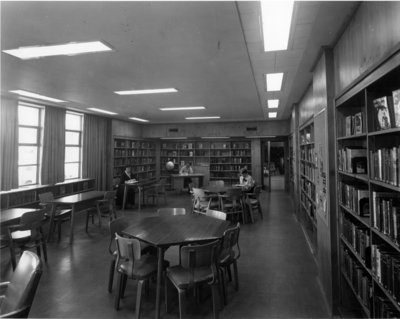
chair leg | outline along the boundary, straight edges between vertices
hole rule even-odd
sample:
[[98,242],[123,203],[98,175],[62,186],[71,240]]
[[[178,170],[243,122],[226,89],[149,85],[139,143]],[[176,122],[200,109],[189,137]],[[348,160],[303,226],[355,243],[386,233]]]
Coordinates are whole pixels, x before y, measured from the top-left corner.
[[86,212],[86,222],[85,231],[88,232],[88,225],[89,219],[90,215],[89,217],[89,212]]
[[169,292],[168,294],[169,286],[169,280],[167,276],[165,276],[164,281],[164,287],[165,303],[165,310],[167,314],[169,311]]
[[119,310],[120,301],[123,279],[123,274],[120,273],[119,275],[117,287],[117,292],[115,298],[114,306],[116,310]]
[[58,227],[58,242],[60,242],[61,238],[61,231],[62,219],[60,218],[58,222],[57,229]]
[[232,280],[232,276],[231,272],[230,265],[228,265],[227,264],[226,269],[230,283]]
[[42,248],[45,262],[47,262],[47,248],[44,236],[42,239]]
[[126,287],[127,281],[127,276],[125,275],[123,275],[123,278],[121,290],[121,299],[125,298],[124,297]]
[[136,305],[136,319],[140,319],[141,305],[142,292],[143,288],[144,280],[139,280],[138,283],[137,288]]
[[255,223],[254,222],[253,210],[251,204],[247,205],[249,213],[251,223]]
[[113,258],[110,264],[109,274],[109,278],[108,291],[110,294],[112,291],[113,283],[115,270],[116,260],[117,259]]
[[262,220],[263,218],[263,214],[260,203],[258,206],[259,213]]
[[16,266],[16,259],[14,246],[12,241],[11,239],[9,245],[10,253],[10,257],[13,270],[15,270]]
[[219,281],[221,289],[222,290],[221,293],[222,298],[221,298],[223,301],[223,303],[224,304],[221,303],[221,307],[222,309],[222,305],[227,305],[227,300],[225,284],[224,272],[222,268],[219,268],[218,273],[219,277]]
[[178,288],[179,305],[180,319],[182,319],[186,313],[186,291]]
[[213,307],[213,311],[214,319],[218,319],[219,317],[219,307],[218,292],[218,288],[216,284],[212,284],[211,287],[212,293]]
[[98,218],[99,222],[99,228],[103,227],[102,226],[102,219],[100,211],[97,211]]
[[235,260],[233,263],[234,270],[235,284],[235,290],[238,291],[239,289],[238,273],[237,265],[237,261]]

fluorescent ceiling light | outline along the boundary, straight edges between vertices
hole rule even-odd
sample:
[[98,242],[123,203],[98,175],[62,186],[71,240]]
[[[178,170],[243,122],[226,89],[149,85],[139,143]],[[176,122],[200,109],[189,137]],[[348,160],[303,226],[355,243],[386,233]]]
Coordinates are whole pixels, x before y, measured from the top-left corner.
[[147,94],[166,93],[168,93],[178,92],[178,90],[174,88],[165,88],[163,89],[154,89],[136,90],[117,91],[113,92],[120,95],[128,95]]
[[170,140],[181,139],[187,139],[187,137],[162,137],[159,139],[166,139],[164,140],[172,139]]
[[267,100],[268,106],[268,108],[272,109],[274,108],[278,108],[279,104],[279,99],[270,99],[272,100]]
[[200,137],[203,139],[228,139],[231,137],[224,137],[213,136],[209,137]]
[[168,107],[160,108],[161,111],[172,111],[189,110],[198,110],[205,109],[205,107],[203,106],[193,106],[189,107]]
[[268,73],[270,74],[265,74],[266,78],[266,81],[267,91],[280,91],[281,89],[283,77],[283,73]]
[[65,101],[49,97],[35,93],[22,90],[10,90],[9,92],[17,94],[23,96],[39,99],[45,100],[58,103],[67,102]]
[[5,50],[3,52],[24,60],[28,59],[45,57],[49,56],[66,55],[74,55],[88,53],[100,52],[113,50],[100,41],[92,41],[94,42],[89,42],[71,43],[55,45],[41,46],[21,47],[17,49]]
[[88,109],[96,112],[103,113],[111,115],[117,115],[117,113],[111,112],[109,111],[96,108],[88,108]]
[[246,136],[246,138],[274,138],[277,136]]
[[149,122],[149,120],[139,118],[135,117],[130,117],[129,119],[142,122]]
[[187,117],[184,119],[188,120],[192,120],[207,119],[218,119],[221,117],[219,116],[205,116],[203,117]]
[[264,1],[260,0],[261,8],[263,31],[264,47],[264,51],[268,51],[287,50],[293,9],[293,1]]
[[269,112],[268,115],[269,118],[276,118],[277,116],[277,112]]

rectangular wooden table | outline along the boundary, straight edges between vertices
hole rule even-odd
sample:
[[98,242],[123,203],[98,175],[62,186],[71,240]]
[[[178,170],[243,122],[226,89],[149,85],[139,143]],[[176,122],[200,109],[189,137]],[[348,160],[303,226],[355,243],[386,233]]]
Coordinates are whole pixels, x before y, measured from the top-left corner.
[[204,174],[197,173],[199,174],[194,173],[192,174],[172,174],[170,175],[172,179],[172,188],[175,189],[175,181],[176,179],[193,178],[197,178],[198,180],[198,186],[200,189],[203,185]]
[[75,218],[74,216],[76,211],[82,210],[93,206],[95,201],[104,197],[105,191],[90,191],[67,196],[56,198],[47,202],[52,204],[52,211],[50,221],[49,240],[52,233],[53,233],[54,219],[55,210],[57,205],[70,206],[72,210],[71,212],[70,241],[72,244],[74,233],[74,222]]
[[164,253],[167,248],[171,246],[208,241],[222,238],[224,233],[230,226],[229,222],[202,215],[194,214],[187,215],[178,215],[150,217],[140,219],[134,222],[122,232],[126,236],[136,238],[158,248],[158,253],[157,288],[156,295],[156,318],[160,318],[161,290],[161,284],[163,267]]
[[150,180],[146,181],[139,181],[135,183],[131,183],[125,182],[124,186],[124,190],[123,199],[122,209],[125,210],[128,188],[132,188],[136,190],[137,188],[138,192],[138,207],[139,213],[141,210],[142,196],[144,196],[143,189],[146,187],[150,187],[150,186],[155,184],[157,180]]
[[8,208],[10,209],[1,210],[0,215],[0,224],[1,226],[5,226],[18,223],[22,215],[27,212],[38,211],[41,209],[29,208]]

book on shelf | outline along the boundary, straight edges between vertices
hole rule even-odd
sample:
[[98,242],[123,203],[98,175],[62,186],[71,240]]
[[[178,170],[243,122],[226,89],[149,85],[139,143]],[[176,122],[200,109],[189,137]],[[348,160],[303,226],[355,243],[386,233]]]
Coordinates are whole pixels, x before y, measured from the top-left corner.
[[358,112],[357,114],[351,115],[345,117],[345,136],[357,135],[363,133],[363,116],[362,112]]
[[400,314],[389,300],[381,296],[376,296],[374,300],[374,318],[396,318],[400,317]]
[[373,227],[389,237],[392,241],[398,245],[400,244],[400,194],[392,192],[380,192],[372,191],[372,227]]
[[365,217],[370,216],[369,199],[369,192],[365,185],[359,184],[361,185],[349,185],[339,181],[338,194],[340,203],[351,210],[356,214],[361,217]]
[[346,147],[338,150],[338,169],[345,172],[356,174],[367,174],[367,150],[364,148],[352,148]]
[[391,128],[391,124],[390,113],[389,108],[388,97],[384,96],[373,100],[373,105],[375,110],[376,118],[375,116],[376,129],[379,130],[383,130]]
[[396,128],[400,128],[400,89],[399,89],[392,91],[393,105],[393,111],[392,113],[394,117],[394,127]]
[[389,148],[384,148],[376,149],[375,151],[371,150],[369,155],[370,159],[370,178],[377,180],[396,186],[400,186],[400,167],[399,163],[400,159],[400,145]]

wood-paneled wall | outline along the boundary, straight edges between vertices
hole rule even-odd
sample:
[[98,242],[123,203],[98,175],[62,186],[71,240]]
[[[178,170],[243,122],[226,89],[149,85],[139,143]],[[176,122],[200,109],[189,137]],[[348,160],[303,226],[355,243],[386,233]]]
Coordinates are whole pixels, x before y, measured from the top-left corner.
[[304,95],[299,103],[298,108],[299,121],[298,125],[300,126],[302,125],[314,115],[315,111],[315,105],[313,92],[313,88],[312,83],[308,88]]
[[343,34],[334,48],[335,78],[335,94],[339,95],[345,90],[360,76],[372,67],[395,48],[399,46],[400,42],[400,1],[364,1],[360,6]]
[[118,120],[112,120],[112,136],[127,137],[136,137],[141,138],[142,136],[142,125],[130,122]]

